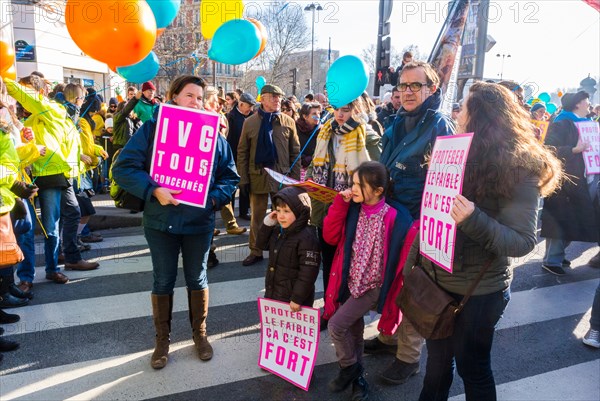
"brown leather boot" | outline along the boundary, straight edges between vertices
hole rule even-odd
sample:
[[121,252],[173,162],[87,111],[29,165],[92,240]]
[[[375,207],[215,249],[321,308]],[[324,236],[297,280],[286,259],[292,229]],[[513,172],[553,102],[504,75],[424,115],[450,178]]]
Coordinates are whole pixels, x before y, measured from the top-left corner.
[[206,361],[210,360],[213,355],[213,351],[212,347],[208,341],[206,331],[206,318],[208,313],[209,295],[209,290],[208,288],[201,290],[188,290],[189,317],[193,332],[193,338],[198,355],[201,360]]
[[171,321],[172,315],[173,299],[173,295],[163,295],[151,294],[152,307],[153,313],[153,320],[156,332],[155,347],[154,351],[151,357],[151,366],[155,369],[162,369],[167,365],[170,340]]

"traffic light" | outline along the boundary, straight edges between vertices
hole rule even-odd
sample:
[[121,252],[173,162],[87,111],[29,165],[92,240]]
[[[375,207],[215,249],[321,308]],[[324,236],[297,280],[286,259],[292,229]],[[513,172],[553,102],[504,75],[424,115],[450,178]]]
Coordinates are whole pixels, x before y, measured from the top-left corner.
[[380,63],[381,67],[385,68],[386,67],[390,67],[391,42],[391,38],[392,37],[388,36],[386,38],[382,40],[381,49],[380,56],[379,54],[380,59]]
[[295,95],[296,95],[297,85],[297,75],[298,69],[296,68],[292,68],[294,69],[290,70],[291,74],[291,82],[290,82],[292,85],[292,94]]
[[311,91],[312,85],[311,79],[309,78],[310,79],[306,79],[305,84],[306,82],[306,90]]

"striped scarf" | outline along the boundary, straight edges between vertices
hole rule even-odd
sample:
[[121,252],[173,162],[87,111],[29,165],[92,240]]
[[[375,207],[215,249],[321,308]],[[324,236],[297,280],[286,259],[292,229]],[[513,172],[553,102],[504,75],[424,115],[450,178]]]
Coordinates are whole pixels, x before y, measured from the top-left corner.
[[[370,159],[366,149],[366,132],[365,125],[350,118],[345,124],[341,126],[331,118],[323,126],[317,138],[316,148],[313,157],[313,171],[312,178],[316,183],[330,187],[339,192],[349,188],[351,179],[353,173],[362,162],[369,161]],[[329,144],[331,140],[339,140],[339,146],[334,148],[334,159],[335,163],[332,167],[331,158],[329,152]],[[329,175],[333,171],[333,179],[331,183]]]

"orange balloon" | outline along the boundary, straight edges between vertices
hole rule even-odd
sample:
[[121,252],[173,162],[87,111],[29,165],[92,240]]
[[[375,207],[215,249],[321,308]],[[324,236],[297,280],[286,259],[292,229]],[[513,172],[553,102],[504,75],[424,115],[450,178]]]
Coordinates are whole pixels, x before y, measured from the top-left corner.
[[15,53],[14,49],[11,45],[4,41],[0,41],[0,72],[3,72],[14,66],[15,60]]
[[167,28],[159,28],[161,29],[157,29],[156,35],[157,39],[163,34],[166,29]]
[[252,22],[257,28],[259,31],[259,35],[261,38],[261,45],[259,50],[255,56],[253,57],[255,58],[261,54],[264,50],[267,44],[268,34],[268,33],[265,27],[262,23],[257,20],[252,18],[248,18],[248,21]]
[[4,78],[8,78],[14,81],[16,81],[17,76],[15,66],[14,68],[14,65],[9,68],[1,73],[0,75]]
[[558,94],[557,94],[560,99],[563,95],[563,92],[562,91],[558,91]]
[[85,0],[67,0],[65,12],[65,20],[70,36],[83,52],[95,59],[111,65],[122,66],[135,64],[145,58],[150,52],[155,44],[157,27],[155,17],[148,3],[144,0],[115,0],[107,1]]

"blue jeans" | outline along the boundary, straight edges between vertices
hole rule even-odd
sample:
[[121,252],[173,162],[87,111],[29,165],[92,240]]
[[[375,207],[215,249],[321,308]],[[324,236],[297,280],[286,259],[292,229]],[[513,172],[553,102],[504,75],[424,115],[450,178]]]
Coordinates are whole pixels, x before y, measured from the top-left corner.
[[[426,340],[428,354],[425,378],[419,401],[428,401],[447,400],[453,379],[455,363],[458,372],[463,380],[467,401],[496,401],[495,383],[491,366],[491,349],[496,325],[510,299],[510,289],[490,294],[471,297],[460,314],[457,316],[453,335],[447,339],[439,340]],[[462,299],[461,295],[451,294],[458,302]]]
[[59,188],[48,188],[44,189],[39,189],[38,196],[41,212],[41,221],[46,234],[44,246],[45,261],[46,267],[46,273],[59,272],[58,264],[59,242],[59,226],[61,207],[61,198],[62,190]]
[[29,215],[32,221],[31,229],[24,233],[17,235],[17,242],[24,255],[24,259],[21,263],[17,265],[17,275],[21,281],[33,282],[35,275],[35,246],[34,229],[36,216],[34,207],[31,200],[26,200],[25,203],[27,204]]
[[591,329],[595,330],[600,331],[600,282],[596,290],[593,302],[591,314],[590,323]]
[[70,186],[69,188],[62,190],[61,199],[61,206],[60,216],[62,228],[62,247],[65,257],[65,263],[76,263],[82,259],[82,257],[77,244],[77,231],[81,217],[80,208],[75,194],[74,187]]
[[145,236],[149,246],[153,267],[153,274],[154,280],[152,293],[159,295],[173,294],[177,275],[179,255],[181,251],[183,261],[183,269],[186,283],[188,290],[200,290],[208,287],[207,272],[207,261],[213,232],[195,235],[179,235],[148,228],[144,228]]
[[546,247],[545,254],[543,260],[543,264],[547,266],[555,266],[562,267],[562,262],[565,258],[565,249],[570,245],[570,241],[565,240],[556,238],[546,238]]

